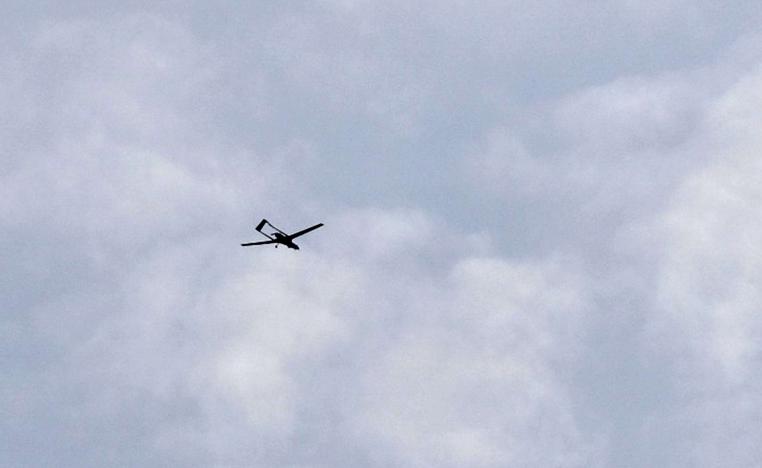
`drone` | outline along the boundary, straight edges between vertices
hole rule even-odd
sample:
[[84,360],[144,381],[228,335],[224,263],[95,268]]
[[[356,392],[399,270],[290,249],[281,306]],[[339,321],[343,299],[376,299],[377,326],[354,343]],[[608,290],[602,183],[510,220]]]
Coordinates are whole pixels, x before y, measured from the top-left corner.
[[[292,241],[296,238],[302,236],[324,225],[320,223],[292,234],[287,234],[273,225],[265,219],[261,219],[263,220],[257,225],[256,230],[263,235],[269,240],[240,244],[245,247],[249,246],[274,244],[276,248],[280,245],[284,245],[291,249],[299,250],[299,246]],[[269,227],[270,234],[269,234],[262,230],[266,227]]]

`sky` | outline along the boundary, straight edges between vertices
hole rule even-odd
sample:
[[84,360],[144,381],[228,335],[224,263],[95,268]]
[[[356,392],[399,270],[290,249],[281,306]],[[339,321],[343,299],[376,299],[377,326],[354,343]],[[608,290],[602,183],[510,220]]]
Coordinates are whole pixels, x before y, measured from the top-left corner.
[[[762,4],[753,1],[655,0],[568,1],[346,0],[219,2],[8,2],[0,9],[0,465],[10,467],[539,467],[762,467],[762,217]],[[323,221],[326,226],[300,239],[301,250],[239,247],[258,238],[254,228],[262,217],[289,232]]]

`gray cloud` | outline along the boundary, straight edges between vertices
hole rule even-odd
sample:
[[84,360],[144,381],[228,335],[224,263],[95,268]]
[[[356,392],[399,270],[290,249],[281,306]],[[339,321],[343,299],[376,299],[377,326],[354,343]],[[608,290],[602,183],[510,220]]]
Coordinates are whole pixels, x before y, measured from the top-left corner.
[[757,309],[759,290],[756,279],[759,272],[760,251],[753,239],[759,227],[754,215],[759,169],[756,157],[759,140],[756,130],[761,119],[754,103],[759,103],[759,94],[756,90],[760,75],[758,69],[743,77],[710,107],[705,144],[714,150],[714,156],[709,164],[685,179],[661,221],[666,232],[663,241],[664,254],[659,273],[659,286],[656,298],[660,314],[654,318],[654,331],[658,337],[658,349],[675,355],[676,387],[688,397],[677,405],[673,423],[687,435],[677,443],[686,445],[692,461],[713,466],[729,463],[734,466],[754,465],[762,457],[753,440],[760,409],[758,372],[760,323],[753,312]]
[[[0,32],[1,178],[0,362],[3,366],[0,465],[24,466],[755,466],[762,458],[755,444],[760,409],[757,301],[760,258],[755,242],[759,136],[759,10],[749,1],[718,8],[707,2],[612,2],[604,7],[560,2],[386,2],[323,1],[241,6],[196,4],[148,8],[131,3],[93,11],[55,4],[11,5]],[[290,230],[316,220],[327,225],[305,239],[303,251],[239,249],[261,215]]]

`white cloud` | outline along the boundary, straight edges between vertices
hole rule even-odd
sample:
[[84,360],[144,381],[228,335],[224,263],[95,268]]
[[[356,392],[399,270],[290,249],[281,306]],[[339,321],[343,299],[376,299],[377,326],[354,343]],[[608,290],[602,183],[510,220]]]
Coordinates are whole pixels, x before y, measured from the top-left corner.
[[757,153],[761,143],[758,133],[762,117],[758,111],[760,75],[759,68],[742,78],[711,106],[700,141],[709,153],[709,163],[688,176],[680,186],[658,226],[663,235],[658,243],[660,255],[655,312],[649,334],[652,348],[673,360],[676,371],[673,384],[680,395],[671,411],[656,420],[686,435],[681,438],[669,437],[686,454],[684,463],[673,456],[673,464],[698,463],[708,466],[754,466],[762,460],[762,455],[754,443],[762,402],[757,396],[762,382],[758,377],[761,350],[762,323],[756,315],[762,295],[759,287],[762,271],[762,250],[757,243],[762,227],[756,215],[762,171]]
[[762,114],[752,110],[761,101],[757,90],[761,76],[758,71],[744,78],[713,106],[708,122],[706,145],[714,153],[710,164],[688,177],[677,193],[663,222],[667,231],[660,297],[665,301],[665,310],[688,323],[687,337],[696,332],[694,350],[715,357],[729,371],[726,376],[731,379],[748,366],[748,359],[755,355],[753,311],[757,301],[756,276],[762,266],[762,253],[757,245],[755,234],[761,227],[754,216],[756,201],[759,197],[758,182],[762,172],[756,153],[761,142],[756,132],[762,122]]
[[[548,2],[383,4],[344,1],[215,9],[197,5],[184,12],[131,13],[127,6],[107,17],[27,13],[24,32],[6,28],[0,53],[3,165],[0,206],[4,268],[0,275],[3,381],[2,464],[77,466],[535,466],[759,464],[753,431],[760,412],[758,289],[760,255],[754,209],[758,194],[759,63],[756,42],[746,36],[720,60],[715,54],[756,20],[744,2],[716,11],[707,3],[693,4],[687,17],[681,1],[653,5],[617,2],[605,8]],[[237,244],[251,235],[254,214],[288,229],[323,220],[327,226],[303,239],[303,250],[241,249]]]
[[591,440],[579,432],[569,400],[568,389],[558,370],[575,361],[574,342],[579,338],[576,326],[584,317],[586,304],[583,291],[554,264],[516,264],[499,259],[481,258],[464,258],[454,265],[443,283],[424,288],[414,283],[408,285],[417,291],[411,305],[404,306],[406,323],[377,360],[373,359],[364,373],[362,393],[353,417],[363,438],[378,439],[395,457],[390,463],[408,466],[523,466],[551,464],[555,466],[587,466],[595,464],[596,457]]

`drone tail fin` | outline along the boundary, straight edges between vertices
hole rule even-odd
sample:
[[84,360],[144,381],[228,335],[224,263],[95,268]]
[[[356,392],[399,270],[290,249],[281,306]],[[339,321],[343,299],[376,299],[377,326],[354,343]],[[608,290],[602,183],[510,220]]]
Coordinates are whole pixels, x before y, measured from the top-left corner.
[[269,223],[268,222],[266,219],[262,219],[262,221],[257,225],[256,230],[260,232],[265,225]]

